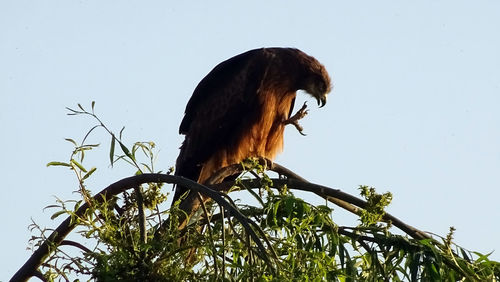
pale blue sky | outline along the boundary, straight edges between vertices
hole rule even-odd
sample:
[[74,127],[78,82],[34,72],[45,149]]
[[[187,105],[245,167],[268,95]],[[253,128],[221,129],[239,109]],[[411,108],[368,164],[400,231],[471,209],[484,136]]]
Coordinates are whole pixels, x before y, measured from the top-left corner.
[[[333,76],[334,88],[324,109],[311,108],[310,114],[302,123],[308,136],[303,137],[290,127],[287,131],[284,152],[276,160],[312,181],[357,194],[356,187],[361,184],[375,186],[380,192],[391,191],[395,197],[389,211],[413,226],[442,235],[447,233],[449,226],[457,227],[455,241],[466,248],[486,253],[497,250],[491,257],[500,261],[500,209],[497,204],[500,197],[500,1],[315,1],[249,1],[245,4],[210,1],[181,4],[162,1],[11,1],[0,1],[0,115],[2,159],[0,166],[2,180],[1,231],[0,280],[7,280],[31,254],[25,250],[30,234],[27,228],[31,217],[42,225],[55,228],[62,219],[49,220],[52,211],[42,211],[44,207],[54,202],[54,195],[64,199],[75,197],[76,183],[70,172],[60,168],[45,168],[46,162],[67,159],[72,148],[63,138],[81,139],[93,122],[89,119],[66,116],[65,106],[74,107],[78,102],[88,106],[93,99],[100,117],[117,132],[125,125],[125,142],[155,141],[160,151],[157,167],[165,170],[174,163],[182,139],[177,133],[185,105],[197,83],[218,63],[243,51],[264,46],[289,46],[299,48],[320,60]],[[96,142],[104,142],[89,160],[89,164],[98,164],[98,173],[89,184],[95,192],[115,181],[133,174],[127,167],[108,168],[107,139],[102,132],[91,138]],[[352,217],[338,212],[338,224],[355,225]]]

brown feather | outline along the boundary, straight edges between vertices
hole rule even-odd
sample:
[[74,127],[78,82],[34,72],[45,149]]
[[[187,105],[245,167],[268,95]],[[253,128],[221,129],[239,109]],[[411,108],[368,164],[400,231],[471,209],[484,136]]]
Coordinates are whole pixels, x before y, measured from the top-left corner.
[[[184,118],[181,123],[179,132],[186,135],[176,165],[176,174],[202,183],[218,170],[226,166],[240,162],[249,157],[264,157],[271,160],[282,151],[285,122],[292,112],[297,89],[304,90],[323,104],[326,100],[326,95],[330,90],[330,79],[326,70],[317,60],[296,49],[286,48],[262,48],[243,53],[219,64],[199,83],[187,105]],[[189,215],[197,208],[194,203],[183,202],[181,206]],[[174,202],[186,191],[183,187],[177,187],[174,197]]]

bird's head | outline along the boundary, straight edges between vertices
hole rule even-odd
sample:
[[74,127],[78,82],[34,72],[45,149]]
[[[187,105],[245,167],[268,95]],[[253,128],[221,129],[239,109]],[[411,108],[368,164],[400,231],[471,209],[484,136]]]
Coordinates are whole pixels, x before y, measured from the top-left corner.
[[326,104],[327,95],[331,90],[331,81],[327,71],[325,67],[314,58],[306,55],[302,63],[305,68],[303,71],[302,76],[300,88],[304,90],[313,97],[317,100],[319,106],[322,107]]
[[329,76],[325,73],[327,75],[319,75],[315,73],[309,75],[305,80],[304,90],[317,100],[318,106],[323,107],[326,103],[328,94],[331,90],[331,85]]

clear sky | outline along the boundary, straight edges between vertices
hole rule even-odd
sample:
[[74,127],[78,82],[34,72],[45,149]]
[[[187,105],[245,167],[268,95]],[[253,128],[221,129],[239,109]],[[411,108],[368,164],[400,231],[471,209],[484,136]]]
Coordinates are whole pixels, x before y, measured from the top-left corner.
[[[95,99],[98,114],[116,133],[125,125],[124,142],[155,141],[160,152],[156,167],[165,171],[173,165],[182,139],[177,133],[185,105],[197,83],[219,62],[249,49],[268,46],[296,46],[321,61],[333,77],[334,88],[325,107],[318,110],[310,100],[311,112],[302,123],[308,136],[302,137],[292,128],[287,129],[284,152],[276,160],[312,181],[356,194],[359,184],[375,186],[380,192],[391,191],[395,196],[388,212],[421,229],[445,236],[450,226],[457,227],[455,241],[463,247],[485,253],[495,250],[491,257],[500,261],[500,209],[498,202],[500,193],[500,1],[494,1],[293,1],[227,1],[118,1],[6,1],[0,1],[0,116],[2,160],[0,166],[2,180],[0,280],[7,280],[31,254],[26,249],[30,233],[27,228],[32,218],[43,226],[56,227],[62,219],[50,220],[51,211],[42,208],[54,203],[54,195],[66,200],[75,197],[76,181],[70,171],[60,168],[46,168],[47,161],[67,161],[72,148],[64,138],[79,140],[94,123],[88,118],[66,116],[65,106],[76,107],[77,102],[88,106]],[[108,168],[109,137],[97,131],[90,141],[101,142],[102,148],[94,152],[87,164],[99,167],[89,187],[93,191],[98,191],[114,181],[131,175],[133,171],[126,167]],[[335,217],[340,225],[357,225],[352,217],[340,213]]]

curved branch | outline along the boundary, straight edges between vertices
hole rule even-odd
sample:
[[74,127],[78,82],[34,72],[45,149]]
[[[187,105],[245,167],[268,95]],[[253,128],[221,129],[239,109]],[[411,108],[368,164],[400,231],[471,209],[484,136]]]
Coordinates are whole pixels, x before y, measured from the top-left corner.
[[[92,198],[97,202],[102,203],[106,198],[110,198],[129,189],[139,186],[146,183],[171,183],[186,187],[194,191],[199,192],[211,198],[221,206],[230,211],[241,223],[255,242],[262,253],[266,253],[266,249],[255,232],[254,232],[245,216],[229,203],[216,191],[186,178],[172,175],[150,173],[138,175],[122,179],[110,185]],[[38,268],[46,257],[53,251],[53,247],[59,245],[63,240],[77,225],[71,216],[70,216],[59,225],[53,232],[39,247],[24,264],[13,276],[10,281],[25,281],[36,274]],[[83,216],[89,207],[88,203],[85,203],[72,215],[78,217]],[[263,258],[269,265],[273,269],[267,257],[263,256]]]
[[[112,184],[94,196],[94,200],[99,203],[126,190],[136,187],[145,183],[172,183],[177,184],[201,193],[212,199],[220,205],[229,210],[233,216],[240,221],[262,252],[266,254],[266,250],[261,241],[251,227],[247,218],[238,210],[221,196],[218,191],[226,191],[235,184],[233,181],[215,185],[211,184],[217,182],[229,176],[240,173],[245,169],[241,164],[235,164],[222,169],[215,173],[206,183],[212,188],[216,189],[216,191],[186,178],[172,175],[158,174],[143,174],[122,179]],[[278,164],[271,162],[266,162],[270,170],[289,177],[286,179],[272,179],[274,187],[286,185],[291,188],[312,192],[356,214],[359,210],[358,208],[365,208],[367,205],[366,201],[336,189],[307,182],[305,179],[284,167]],[[46,257],[51,253],[51,246],[60,244],[76,225],[69,217],[56,228],[56,229],[40,246],[25,263],[14,275],[10,281],[24,281],[36,274],[38,268]],[[431,237],[425,233],[403,222],[390,214],[386,213],[383,218],[384,220],[391,221],[393,225],[397,227],[415,239],[426,239]],[[74,216],[82,216],[90,206],[86,203],[75,212]],[[245,180],[250,186],[259,187],[260,183],[256,180]],[[267,257],[263,256],[263,259],[271,266]]]
[[[343,201],[357,206],[363,209],[367,207],[367,203],[363,200],[341,191],[337,189],[333,189],[328,187],[316,184],[306,182],[298,181],[294,179],[289,179],[285,180],[277,180],[277,181],[288,185],[288,187],[293,187],[300,190],[309,191],[314,193],[329,200],[332,198],[339,199]],[[391,221],[393,225],[397,227],[415,239],[421,240],[422,239],[427,239],[432,238],[424,232],[416,228],[405,223],[399,219],[389,213],[385,213],[383,217],[383,221]]]
[[[269,170],[273,171],[279,174],[287,177],[287,179],[271,179],[275,188],[286,184],[288,188],[312,192],[321,197],[353,213],[358,215],[360,211],[359,208],[367,208],[367,202],[359,198],[344,192],[338,189],[334,189],[329,187],[311,183],[292,171],[274,162],[268,162]],[[415,239],[427,239],[431,238],[428,234],[412,226],[405,223],[389,213],[385,213],[383,217],[383,221],[389,221],[398,228]],[[244,168],[237,163],[236,165],[231,165],[216,172],[210,179],[218,179],[222,178],[243,172]],[[210,186],[218,191],[228,191],[236,182],[232,181]],[[256,180],[245,180],[242,182],[254,187],[259,187],[260,182]]]
[[76,247],[80,249],[86,253],[92,253],[92,250],[91,250],[83,245],[77,242],[69,240],[64,240],[60,243],[61,246],[64,245],[72,246]]
[[47,280],[41,272],[37,271],[35,271],[35,272],[32,276],[39,278],[40,280],[46,282],[44,281],[48,281]]
[[[312,192],[321,197],[355,214],[359,214],[359,208],[365,209],[368,205],[366,201],[337,189],[311,183],[292,171],[278,164],[265,159],[261,158],[260,162],[268,165],[268,169],[288,178],[286,179],[272,179],[272,186],[277,189],[281,186],[286,185],[290,189],[295,189]],[[389,221],[395,226],[413,238],[418,240],[427,239],[431,239],[436,242],[433,238],[426,233],[412,226],[405,223],[389,213],[385,213],[382,219],[387,222]],[[242,173],[246,168],[240,164],[235,164],[221,169],[211,176],[210,180],[222,180],[229,176]],[[220,191],[228,191],[237,183],[234,181],[228,181],[218,184],[213,184],[208,181],[206,183],[215,190]],[[243,180],[242,182],[255,188],[260,187],[261,184],[259,179],[253,179],[251,180]],[[447,261],[446,264],[459,272],[467,276],[467,274],[451,262]],[[348,233],[345,230],[343,232]],[[363,239],[368,239],[369,237]]]

